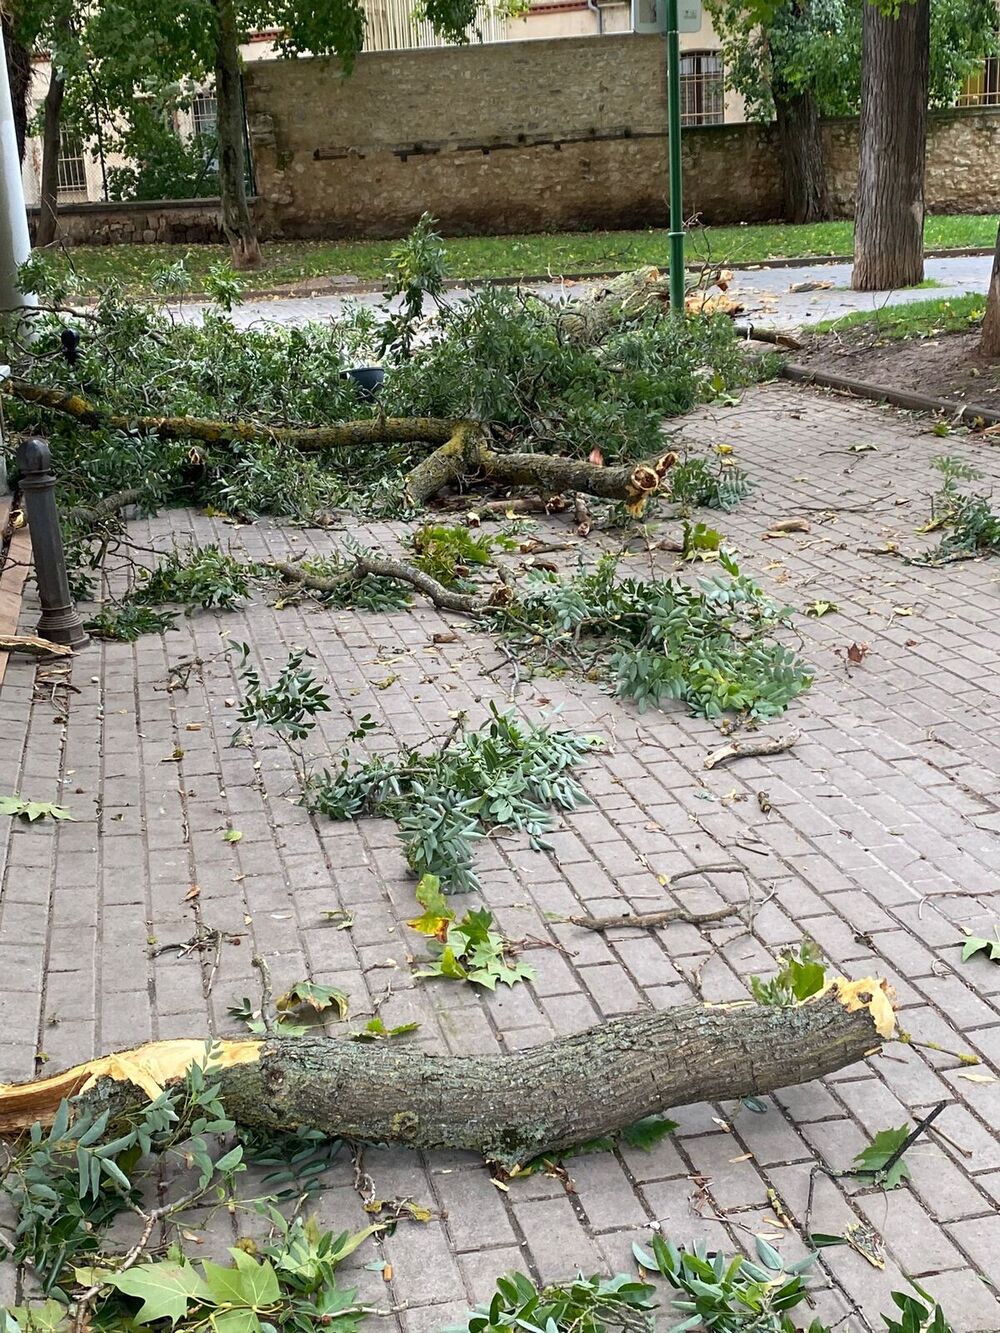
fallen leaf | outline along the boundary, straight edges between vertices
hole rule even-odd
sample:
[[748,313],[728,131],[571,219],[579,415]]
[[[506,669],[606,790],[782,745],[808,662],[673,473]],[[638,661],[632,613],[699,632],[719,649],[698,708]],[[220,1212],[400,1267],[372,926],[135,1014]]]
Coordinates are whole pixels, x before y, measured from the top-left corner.
[[432,644],[444,644],[457,642],[459,637],[457,633],[453,632],[438,632],[433,634],[432,639]]
[[199,723],[187,723],[184,729],[189,732],[197,732],[203,729],[202,728],[203,724]]
[[866,643],[861,644],[857,643],[853,643],[847,648],[846,653],[848,660],[855,664],[860,664],[868,654],[870,645]]
[[791,293],[805,293],[820,290],[831,289],[834,285],[833,280],[823,280],[806,280],[791,284],[787,290]]
[[805,614],[814,618],[818,618],[828,614],[837,612],[838,608],[836,604],[827,600],[819,599],[809,604],[805,609]]
[[223,837],[225,842],[232,844],[238,843],[242,840],[243,834],[240,830],[230,829],[224,833]]
[[955,1077],[964,1079],[972,1083],[987,1084],[998,1081],[994,1075],[981,1074],[971,1070],[963,1069],[956,1072]]
[[791,533],[806,533],[810,531],[810,522],[802,518],[790,518],[785,520],[779,520],[773,523],[765,534],[765,538],[779,537]]
[[200,886],[197,884],[192,884],[182,901],[192,901],[198,899],[200,895]]

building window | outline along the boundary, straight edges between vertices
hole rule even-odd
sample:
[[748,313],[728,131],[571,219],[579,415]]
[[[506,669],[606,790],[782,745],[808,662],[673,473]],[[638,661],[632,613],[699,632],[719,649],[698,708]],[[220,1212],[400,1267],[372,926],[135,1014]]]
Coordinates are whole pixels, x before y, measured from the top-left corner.
[[75,136],[62,135],[60,146],[60,154],[57,165],[57,183],[58,197],[66,199],[87,199],[87,176],[83,145],[80,139]]
[[682,53],[680,63],[680,82],[681,122],[683,126],[702,126],[724,123],[724,74],[721,56],[716,52]]
[[214,94],[200,93],[194,99],[191,106],[191,112],[192,132],[195,137],[215,137],[217,128],[217,103]]
[[987,58],[982,69],[968,79],[956,102],[958,107],[991,106],[1000,105],[1000,57],[994,55]]

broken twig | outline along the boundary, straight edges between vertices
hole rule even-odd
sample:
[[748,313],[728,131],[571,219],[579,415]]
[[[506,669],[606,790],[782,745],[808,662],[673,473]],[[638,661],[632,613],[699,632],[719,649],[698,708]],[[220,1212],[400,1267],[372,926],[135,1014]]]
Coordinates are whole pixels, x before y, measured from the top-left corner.
[[705,758],[703,767],[709,770],[734,759],[770,755],[786,751],[793,747],[800,738],[800,732],[791,732],[783,737],[767,737],[756,739],[736,740],[710,754]]

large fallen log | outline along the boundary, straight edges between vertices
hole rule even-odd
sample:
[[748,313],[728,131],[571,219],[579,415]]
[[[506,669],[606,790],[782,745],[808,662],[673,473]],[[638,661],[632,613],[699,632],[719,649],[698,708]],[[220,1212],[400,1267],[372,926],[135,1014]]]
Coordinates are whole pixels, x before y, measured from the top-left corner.
[[[542,1153],[558,1151],[619,1130],[647,1116],[689,1103],[757,1095],[829,1074],[874,1052],[894,1032],[891,993],[883,981],[836,979],[817,997],[787,1008],[749,1003],[681,1006],[661,1012],[641,1012],[510,1055],[441,1057],[402,1047],[377,1047],[319,1036],[219,1042],[216,1080],[228,1114],[240,1125],[272,1129],[307,1126],[334,1136],[427,1149],[472,1150],[509,1170]],[[77,1067],[61,1075],[30,1084],[0,1087],[0,1134],[16,1134],[37,1121],[50,1121],[62,1098],[79,1095],[85,1104],[118,1106],[156,1095],[206,1056],[204,1041],[159,1042]]]
[[431,454],[412,469],[405,482],[405,495],[415,505],[424,504],[447,486],[481,481],[493,486],[529,488],[545,497],[576,491],[599,497],[624,501],[637,514],[660,488],[677,456],[668,452],[640,463],[608,468],[584,461],[538,453],[501,453],[491,448],[484,426],[474,421],[424,417],[376,417],[321,427],[285,427],[191,417],[125,416],[110,414],[77,395],[11,378],[2,386],[18,399],[72,417],[82,425],[151,435],[168,440],[193,440],[208,446],[223,447],[238,443],[275,440],[309,453],[368,444],[421,443],[437,446]]

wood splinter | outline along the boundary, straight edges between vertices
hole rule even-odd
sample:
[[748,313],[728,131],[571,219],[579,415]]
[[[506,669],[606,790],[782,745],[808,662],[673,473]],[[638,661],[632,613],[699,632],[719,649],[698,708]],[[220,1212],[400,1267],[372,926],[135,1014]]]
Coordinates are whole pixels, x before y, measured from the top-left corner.
[[800,740],[800,732],[791,732],[782,737],[769,737],[735,740],[708,755],[704,760],[703,767],[709,770],[736,759],[771,755],[789,750]]

